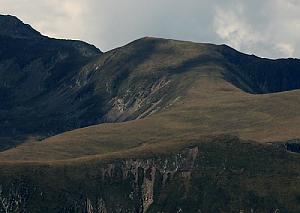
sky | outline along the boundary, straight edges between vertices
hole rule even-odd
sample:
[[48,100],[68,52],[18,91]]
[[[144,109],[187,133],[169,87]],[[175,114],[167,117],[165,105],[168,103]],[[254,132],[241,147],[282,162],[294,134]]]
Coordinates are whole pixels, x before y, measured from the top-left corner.
[[45,35],[58,38],[79,39],[94,44],[103,51],[107,51],[125,44],[142,37],[147,36],[220,44],[226,44],[242,52],[253,54],[263,57],[276,58],[300,57],[300,0],[0,0],[0,13],[14,15],[30,25]]

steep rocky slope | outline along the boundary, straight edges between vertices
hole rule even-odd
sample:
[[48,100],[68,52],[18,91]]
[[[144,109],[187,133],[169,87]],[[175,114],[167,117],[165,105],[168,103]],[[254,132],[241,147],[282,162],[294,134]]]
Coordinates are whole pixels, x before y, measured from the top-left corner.
[[51,213],[74,212],[102,213],[113,212],[224,212],[284,212],[295,213],[300,211],[299,198],[300,194],[299,167],[300,158],[278,147],[240,140],[234,137],[223,136],[219,137],[204,138],[179,144],[171,144],[166,151],[163,146],[145,151],[131,151],[122,157],[114,156],[53,164],[1,164],[0,171],[0,212],[47,212]]
[[294,90],[300,88],[300,76],[299,59],[281,59],[273,60],[264,58],[260,58],[253,55],[248,55],[242,54],[231,48],[228,47],[221,50],[222,54],[224,55],[229,66],[230,71],[227,75],[227,79],[235,85],[247,92],[258,94],[262,94],[271,93]]

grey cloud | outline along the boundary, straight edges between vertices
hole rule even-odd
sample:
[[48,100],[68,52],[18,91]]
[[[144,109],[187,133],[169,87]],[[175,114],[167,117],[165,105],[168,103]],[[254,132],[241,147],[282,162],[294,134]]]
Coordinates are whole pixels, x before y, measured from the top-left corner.
[[299,57],[300,38],[298,36],[300,32],[300,3],[296,0],[267,0],[263,1],[253,0],[165,0],[52,0],[0,0],[0,12],[6,14],[14,14],[33,26],[44,34],[56,37],[80,39],[94,44],[104,51],[123,45],[135,39],[145,36],[151,36],[193,41],[198,42],[225,43],[241,51],[261,56],[274,58],[279,57]]

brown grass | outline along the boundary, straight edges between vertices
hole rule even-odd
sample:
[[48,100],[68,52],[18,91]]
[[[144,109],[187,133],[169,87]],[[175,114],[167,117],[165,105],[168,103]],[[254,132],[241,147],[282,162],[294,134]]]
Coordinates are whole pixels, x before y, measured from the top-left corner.
[[[128,153],[128,149],[132,151],[137,148],[146,147],[150,144],[160,146],[166,142],[174,141],[180,141],[181,143],[207,135],[229,134],[238,136],[244,139],[255,140],[260,142],[279,141],[296,138],[300,138],[300,91],[293,91],[274,94],[256,95],[245,93],[223,80],[220,68],[207,66],[194,68],[185,77],[191,84],[185,95],[178,98],[177,102],[167,107],[161,112],[144,119],[122,123],[97,125],[64,133],[38,142],[30,142],[4,152],[0,153],[0,161],[44,161],[63,160],[91,156],[98,156],[111,153]],[[163,149],[169,149],[166,145]]]

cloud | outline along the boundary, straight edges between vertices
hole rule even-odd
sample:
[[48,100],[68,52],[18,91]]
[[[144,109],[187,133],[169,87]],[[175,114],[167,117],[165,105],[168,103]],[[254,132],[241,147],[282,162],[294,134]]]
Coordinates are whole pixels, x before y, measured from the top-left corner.
[[233,48],[241,49],[242,46],[249,47],[261,41],[261,36],[252,29],[251,25],[244,21],[242,17],[244,9],[240,4],[238,4],[235,11],[225,9],[219,6],[215,7],[215,13],[214,23],[215,31],[220,38],[227,43],[231,44]]
[[287,43],[278,43],[275,48],[283,54],[281,55],[286,55],[293,56],[295,52],[295,50],[291,44]]
[[219,3],[215,5],[214,25],[215,31],[222,41],[242,51],[249,53],[254,53],[262,56],[274,58],[281,57],[295,57],[300,55],[299,49],[300,45],[300,40],[298,36],[300,32],[300,16],[298,11],[300,11],[300,2],[292,0],[272,0],[260,1],[256,0],[248,1],[239,1],[233,0],[231,1],[226,1],[226,4]]
[[198,42],[225,43],[244,52],[272,58],[283,57],[300,57],[300,14],[300,0],[267,0],[263,1],[255,0],[188,0],[184,1],[180,0],[80,0],[0,0],[0,13],[16,15],[44,34],[55,37],[64,38],[80,39],[94,44],[104,51],[123,45],[131,41],[144,36],[151,36],[193,41]]

